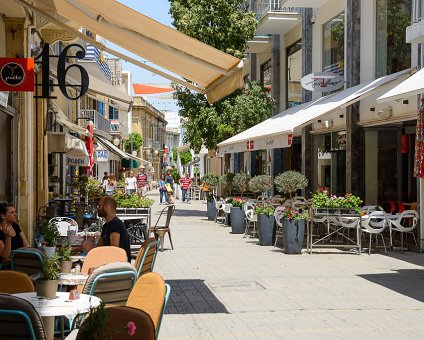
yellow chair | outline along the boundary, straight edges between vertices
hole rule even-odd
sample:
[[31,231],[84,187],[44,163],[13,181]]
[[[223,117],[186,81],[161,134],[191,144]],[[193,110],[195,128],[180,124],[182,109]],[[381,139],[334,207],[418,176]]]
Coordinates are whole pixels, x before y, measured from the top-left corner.
[[148,273],[139,277],[128,298],[126,306],[140,309],[149,314],[154,324],[156,331],[156,338],[158,336],[164,311],[166,307],[170,292],[170,286],[164,282],[162,276],[156,273]]
[[149,272],[152,272],[154,267],[156,257],[158,248],[158,241],[153,237],[146,240],[142,245],[138,252],[137,256],[135,260],[134,266],[137,272],[137,277],[138,277]]
[[126,252],[121,248],[113,246],[104,246],[95,248],[89,251],[85,259],[82,267],[81,272],[85,274],[88,274],[90,268],[96,268],[103,265],[110,263],[119,262],[128,262],[128,258]]
[[35,290],[34,284],[27,274],[15,271],[7,270],[3,270],[5,271],[0,271],[0,293],[5,293],[12,294],[30,292],[34,292]]

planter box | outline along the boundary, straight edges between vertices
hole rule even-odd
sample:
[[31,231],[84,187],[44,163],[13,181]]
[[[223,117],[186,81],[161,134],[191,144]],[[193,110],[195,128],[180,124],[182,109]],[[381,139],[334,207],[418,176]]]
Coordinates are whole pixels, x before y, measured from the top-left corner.
[[259,240],[259,244],[263,246],[272,246],[275,240],[275,220],[274,215],[270,215],[270,216],[263,214],[259,214],[258,217],[258,228]]
[[244,228],[245,216],[243,211],[242,208],[236,207],[231,207],[231,211],[230,214],[232,233],[235,234],[243,234],[244,230]]
[[301,254],[303,242],[305,230],[305,225],[306,221],[304,219],[297,221],[293,219],[284,219],[284,227],[282,231],[283,233],[283,238],[284,250],[286,254]]
[[314,208],[313,211],[315,215],[359,215],[357,211],[353,209],[347,208]]
[[214,220],[216,215],[217,210],[215,204],[213,200],[211,201],[207,201],[207,214],[208,220]]
[[145,215],[150,214],[150,210],[151,208],[142,207],[136,208],[125,208],[119,207],[116,209],[116,213],[119,215]]

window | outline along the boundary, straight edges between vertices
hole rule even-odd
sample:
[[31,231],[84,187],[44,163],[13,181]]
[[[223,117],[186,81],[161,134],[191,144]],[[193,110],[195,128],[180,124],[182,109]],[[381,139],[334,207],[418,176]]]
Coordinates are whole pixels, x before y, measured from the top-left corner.
[[379,77],[387,75],[409,68],[411,64],[411,46],[405,42],[406,29],[411,23],[411,0],[377,0],[376,7],[376,25],[377,37],[376,70],[377,68],[376,76]]
[[260,66],[260,79],[262,86],[266,88],[271,89],[272,82],[271,77],[271,59],[269,60]]
[[287,87],[287,100],[289,108],[302,103],[302,89],[301,85],[302,71],[302,45],[301,41],[299,41],[287,49],[287,78],[288,82]]
[[323,71],[328,72],[333,72],[343,77],[344,75],[344,39],[345,15],[346,14],[342,13],[337,16],[328,22],[323,26]]

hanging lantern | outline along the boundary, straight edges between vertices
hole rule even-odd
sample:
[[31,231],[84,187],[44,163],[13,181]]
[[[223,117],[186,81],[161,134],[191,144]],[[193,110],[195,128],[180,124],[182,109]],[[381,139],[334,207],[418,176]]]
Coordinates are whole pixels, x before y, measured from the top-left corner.
[[401,153],[404,154],[410,153],[409,152],[409,140],[408,135],[405,134],[401,136]]

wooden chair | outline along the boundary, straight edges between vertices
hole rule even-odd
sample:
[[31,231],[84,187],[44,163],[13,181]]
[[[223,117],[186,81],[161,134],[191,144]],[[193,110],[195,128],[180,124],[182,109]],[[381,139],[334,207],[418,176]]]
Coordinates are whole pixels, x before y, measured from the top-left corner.
[[[170,225],[171,218],[175,210],[175,205],[169,205],[161,211],[159,216],[154,227],[152,229],[156,239],[159,239],[161,251],[163,251],[164,237],[167,232],[170,242],[172,250],[174,250],[171,236]],[[165,225],[159,225],[162,216],[165,212],[166,210],[166,218]]]
[[46,334],[44,328],[41,318],[31,303],[21,298],[7,294],[0,294],[0,339],[6,339],[11,340],[18,339],[47,340]]
[[34,292],[35,288],[33,283],[29,276],[25,273],[14,271],[8,270],[0,271],[0,293],[5,293],[12,294],[28,292]]
[[105,264],[117,262],[128,262],[128,258],[126,252],[121,248],[113,246],[104,246],[95,248],[89,251],[85,259],[82,267],[81,272],[85,274],[88,274],[90,268],[96,268]]
[[143,243],[138,252],[137,256],[135,260],[134,266],[137,272],[137,277],[153,271],[159,243],[154,237],[148,239]]
[[20,248],[11,252],[10,260],[11,258],[11,270],[17,271],[25,273],[29,275],[42,272],[42,268],[44,261],[46,258],[45,254],[41,250],[34,248]]
[[158,337],[163,314],[166,307],[170,292],[170,286],[164,282],[162,276],[156,273],[148,273],[143,275],[138,279],[129,296],[126,306],[140,309],[148,313],[153,321],[156,332],[156,338]]

